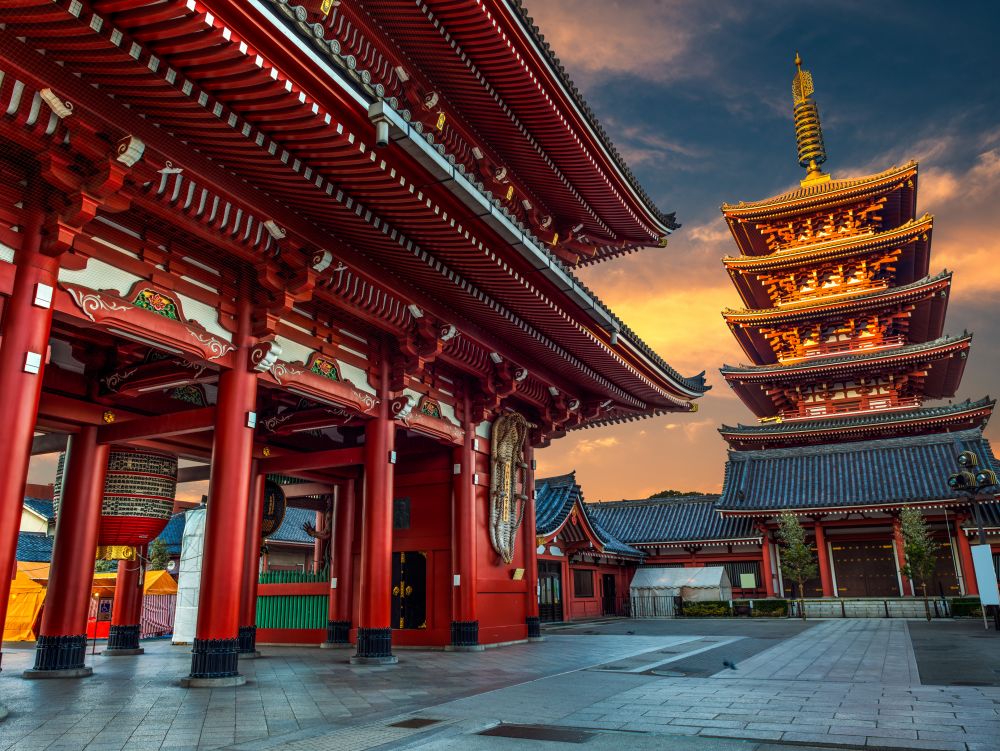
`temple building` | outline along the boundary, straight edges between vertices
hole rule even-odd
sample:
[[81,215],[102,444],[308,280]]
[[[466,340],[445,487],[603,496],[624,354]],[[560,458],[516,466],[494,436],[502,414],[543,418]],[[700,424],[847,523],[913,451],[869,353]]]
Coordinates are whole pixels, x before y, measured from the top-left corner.
[[310,539],[324,540],[329,579],[319,583],[323,605],[316,640],[353,649],[325,655],[363,665],[395,662],[394,645],[476,649],[539,636],[533,451],[570,430],[692,409],[707,388],[703,377],[678,374],[576,278],[572,269],[665,243],[678,224],[646,195],[522,7],[516,0],[411,3],[260,0],[15,0],[0,6],[0,400],[6,465],[0,481],[0,621],[7,603],[30,456],[64,451],[57,487],[51,573],[31,677],[84,676],[85,631],[95,555],[120,562],[109,653],[134,654],[138,637],[137,559],[170,522],[176,482],[209,480],[189,685],[238,685],[240,657],[256,651],[259,546],[287,505],[313,513]]
[[722,211],[740,253],[723,261],[745,307],[724,311],[724,318],[751,364],[722,367],[723,378],[760,421],[756,425],[723,426],[720,431],[730,447],[723,492],[716,507],[723,518],[751,522],[762,540],[763,579],[767,593],[791,592],[790,583],[779,584],[778,553],[772,543],[777,513],[796,513],[812,537],[819,563],[819,579],[806,584],[806,596],[884,597],[912,595],[912,584],[901,575],[903,556],[898,512],[906,506],[922,509],[942,547],[933,594],[976,593],[967,528],[971,526],[969,500],[956,495],[947,483],[961,451],[974,451],[983,468],[997,465],[982,431],[994,409],[994,400],[950,401],[956,394],[970,351],[972,334],[946,335],[944,325],[952,278],[948,271],[931,272],[930,253],[934,218],[916,213],[918,168],[914,162],[869,176],[835,179],[821,170],[826,155],[811,75],[796,57],[793,97],[799,164],[808,171],[798,188],[766,200],[723,205]]

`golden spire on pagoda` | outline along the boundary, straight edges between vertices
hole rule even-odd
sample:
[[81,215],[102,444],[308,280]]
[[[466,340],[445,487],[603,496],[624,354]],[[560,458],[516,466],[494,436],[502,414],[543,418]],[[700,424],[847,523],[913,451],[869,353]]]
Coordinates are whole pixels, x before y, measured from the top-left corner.
[[812,97],[814,90],[813,80],[810,72],[802,69],[802,59],[797,51],[794,60],[797,70],[792,86],[794,109],[793,108],[799,164],[808,170],[806,177],[800,183],[803,187],[820,182],[831,180],[830,176],[822,171],[819,166],[827,160],[817,104]]

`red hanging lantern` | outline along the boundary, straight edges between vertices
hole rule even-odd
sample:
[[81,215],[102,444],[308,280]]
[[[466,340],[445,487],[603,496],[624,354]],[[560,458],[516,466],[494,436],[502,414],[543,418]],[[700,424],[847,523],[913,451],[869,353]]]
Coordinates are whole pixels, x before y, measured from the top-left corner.
[[[173,510],[177,476],[177,459],[173,456],[142,448],[126,447],[112,447],[109,454],[101,512],[101,520],[97,545],[102,548],[134,548],[146,545],[161,533],[169,520]],[[54,511],[57,516],[61,500],[62,480],[65,458],[63,453],[58,462],[54,496]],[[114,554],[101,555],[101,557],[128,557],[125,550]]]

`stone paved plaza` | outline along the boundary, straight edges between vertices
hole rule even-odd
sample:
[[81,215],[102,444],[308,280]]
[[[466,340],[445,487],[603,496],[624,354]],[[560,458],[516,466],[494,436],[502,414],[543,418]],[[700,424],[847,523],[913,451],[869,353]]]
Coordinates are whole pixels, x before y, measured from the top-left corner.
[[[346,651],[264,646],[264,658],[241,663],[249,685],[233,689],[181,689],[177,683],[191,660],[185,648],[152,641],[143,657],[90,658],[96,674],[87,680],[25,681],[19,674],[32,660],[31,649],[6,646],[0,682],[0,698],[12,714],[0,727],[0,749],[241,749],[245,751],[398,748],[444,749],[569,748],[582,743],[593,749],[654,748],[706,751],[800,748],[887,748],[983,751],[1000,749],[1000,675],[991,686],[924,685],[920,672],[946,675],[949,649],[966,651],[978,644],[990,654],[978,663],[995,666],[998,641],[981,639],[972,623],[848,619],[801,623],[794,621],[616,621],[600,624],[580,624],[548,631],[546,641],[473,653],[401,651],[398,667],[349,667]],[[921,648],[915,653],[909,630],[919,628]],[[946,683],[963,683],[963,670]]]

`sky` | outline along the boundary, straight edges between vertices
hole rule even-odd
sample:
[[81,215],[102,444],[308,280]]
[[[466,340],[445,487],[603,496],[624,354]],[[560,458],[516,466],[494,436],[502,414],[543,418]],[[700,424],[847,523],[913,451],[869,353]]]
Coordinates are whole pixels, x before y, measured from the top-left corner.
[[[1000,238],[995,226],[1000,206],[1000,84],[993,39],[1000,26],[1000,4],[983,2],[680,2],[676,0],[528,0],[528,10],[630,166],[661,210],[675,211],[682,225],[665,249],[651,249],[581,270],[578,276],[682,375],[706,371],[712,388],[698,403],[698,413],[669,415],[617,426],[576,431],[538,452],[538,478],[575,470],[587,501],[643,498],[662,489],[720,492],[727,446],[717,432],[718,425],[756,421],[717,373],[720,366],[748,361],[720,316],[723,307],[742,307],[720,259],[738,252],[718,209],[722,203],[764,199],[797,186],[804,173],[797,163],[790,95],[796,49],[814,78],[828,155],[825,169],[837,178],[871,174],[914,159],[920,163],[918,211],[935,215],[930,273],[946,268],[955,274],[945,333],[976,332],[958,399],[1000,394],[996,373],[1000,362]],[[987,438],[1000,436],[1000,416],[987,430]]]
[[[799,50],[814,78],[829,159],[825,166],[836,178],[871,174],[915,158],[920,162],[918,211],[936,215],[931,271],[950,268],[956,275],[946,326],[947,333],[976,332],[959,399],[1000,393],[995,375],[1000,357],[1000,240],[993,224],[1000,203],[1000,86],[993,38],[1000,25],[1000,4],[993,2],[734,2],[691,0],[526,0],[531,14],[638,178],[661,209],[676,212],[682,226],[665,249],[651,249],[579,271],[581,278],[650,345],[685,376],[706,370],[713,389],[698,402],[699,412],[643,420],[625,425],[576,431],[537,453],[539,477],[575,470],[587,500],[639,499],[664,489],[720,492],[727,449],[716,427],[755,420],[717,373],[721,364],[747,361],[719,314],[724,307],[741,305],[719,259],[737,251],[718,210],[721,203],[763,199],[797,186],[804,173],[796,163],[791,96],[794,51]],[[39,458],[31,464],[30,482],[52,482],[54,463]],[[179,487],[178,497],[197,500],[205,490],[202,483]],[[1000,417],[986,434],[998,436]]]

